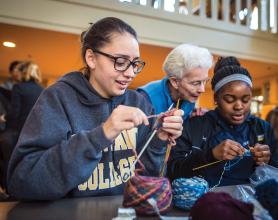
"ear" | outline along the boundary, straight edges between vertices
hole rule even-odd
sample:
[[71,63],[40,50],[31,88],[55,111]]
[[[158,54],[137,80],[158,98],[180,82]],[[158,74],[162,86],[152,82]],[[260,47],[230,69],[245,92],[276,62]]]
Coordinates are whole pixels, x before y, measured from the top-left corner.
[[177,79],[175,78],[177,77],[169,77],[169,81],[172,87],[176,89],[178,89],[178,83],[179,83]]
[[218,94],[214,93],[214,103],[217,107],[217,95]]
[[91,49],[87,49],[85,55],[86,64],[88,65],[90,69],[95,69],[96,65],[96,57],[92,50]]

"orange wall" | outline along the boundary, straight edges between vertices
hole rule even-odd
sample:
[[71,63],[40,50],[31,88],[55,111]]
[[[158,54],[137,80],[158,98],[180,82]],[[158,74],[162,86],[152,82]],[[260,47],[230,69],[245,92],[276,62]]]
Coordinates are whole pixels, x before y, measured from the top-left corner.
[[[61,76],[70,71],[79,69],[83,66],[80,51],[79,35],[46,30],[0,23],[0,42],[7,40],[13,41],[17,44],[17,48],[7,48],[1,45],[0,46],[0,55],[1,59],[0,66],[0,80],[2,80],[8,76],[8,67],[10,62],[16,59],[21,60],[32,60],[40,66],[43,74],[43,78],[47,79],[49,86],[53,83]],[[162,65],[165,58],[172,48],[162,47],[144,44],[140,44],[141,58],[147,63],[144,69],[134,80],[130,87],[130,88],[134,89],[151,81],[163,78],[165,74],[162,69]],[[267,81],[271,81],[270,98],[269,96],[270,105],[278,105],[278,78],[277,74],[272,74],[271,77],[261,76],[254,80],[254,85],[259,88]],[[242,61],[243,66],[246,66],[250,71],[253,76],[254,67],[259,74],[270,72],[272,68],[275,73],[276,67],[266,63]],[[206,93],[202,95],[199,101],[199,106],[205,107],[210,109],[214,108],[213,99],[213,94],[209,84],[206,89]],[[263,116],[268,112],[269,108],[263,108]],[[209,76],[212,76],[211,70],[210,72]]]
[[0,28],[1,32],[0,39],[1,45],[3,40],[9,40],[13,41],[17,44],[17,48],[8,48],[0,45],[1,64],[0,69],[0,74],[6,75],[8,70],[9,63],[13,60],[17,59],[20,60],[32,60],[38,64],[44,76],[57,78],[69,71],[82,67],[82,62],[80,54],[80,49],[79,36],[72,34],[58,32],[45,30],[26,27],[3,24],[0,23]]
[[[0,45],[0,55],[1,59],[0,68],[0,75],[8,77],[8,67],[10,62],[14,60],[32,60],[38,64],[43,74],[43,78],[47,80],[47,85],[51,85],[61,76],[70,71],[79,69],[83,66],[80,51],[79,35],[46,30],[0,23],[0,27],[1,33],[0,38],[0,42],[7,40],[13,41],[17,44],[17,48],[7,48]],[[165,58],[172,48],[141,44],[140,47],[141,57],[146,63],[144,70],[136,77],[130,87],[130,88],[134,89],[151,81],[162,79],[165,75],[162,69],[162,66]],[[210,94],[206,94],[200,101],[200,106],[211,107],[212,104]]]
[[213,92],[210,88],[209,86],[207,89],[206,87],[206,92],[201,95],[198,102],[198,106],[201,107],[209,109],[214,109],[215,107],[213,97]]
[[137,88],[137,87],[145,84],[150,81],[162,79],[165,75],[165,74],[162,69],[163,62],[167,55],[172,49],[172,48],[161,47],[157,46],[142,44],[140,46],[140,50],[142,59],[146,62],[146,64],[142,72],[137,75],[133,82],[130,86],[130,88]]

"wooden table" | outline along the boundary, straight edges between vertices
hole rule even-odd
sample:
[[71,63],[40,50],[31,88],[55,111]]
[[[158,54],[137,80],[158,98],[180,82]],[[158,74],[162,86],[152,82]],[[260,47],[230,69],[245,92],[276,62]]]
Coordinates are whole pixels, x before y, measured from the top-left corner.
[[[118,208],[121,207],[123,199],[122,196],[108,196],[104,197],[97,197],[75,198],[70,198],[49,202],[0,202],[0,220],[68,220],[110,220],[117,215]],[[189,214],[187,212],[172,208],[170,212],[166,215],[171,216],[186,216]],[[224,191],[230,193],[236,188],[233,186],[228,187],[220,187],[215,189],[215,191]],[[136,219],[141,220],[148,219],[146,220],[156,219],[160,219],[157,217],[148,217],[138,216]]]

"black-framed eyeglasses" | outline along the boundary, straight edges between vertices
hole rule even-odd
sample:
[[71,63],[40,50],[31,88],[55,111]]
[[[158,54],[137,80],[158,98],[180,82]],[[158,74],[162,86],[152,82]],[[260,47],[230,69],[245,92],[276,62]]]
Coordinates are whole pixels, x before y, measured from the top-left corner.
[[93,52],[100,54],[109,58],[113,60],[114,60],[114,69],[118,71],[122,72],[126,71],[132,64],[134,74],[136,74],[140,73],[145,65],[145,62],[141,60],[135,60],[131,61],[128,59],[124,57],[116,57],[112,55],[102,52],[98,50],[93,49],[92,48]]

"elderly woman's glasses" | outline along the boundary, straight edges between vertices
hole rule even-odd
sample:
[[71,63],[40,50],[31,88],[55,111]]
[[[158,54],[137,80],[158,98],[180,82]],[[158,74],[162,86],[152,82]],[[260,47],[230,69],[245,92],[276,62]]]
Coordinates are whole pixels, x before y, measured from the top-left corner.
[[145,62],[141,60],[136,60],[130,61],[129,59],[122,57],[116,57],[106,53],[93,49],[93,52],[100,54],[109,58],[113,60],[114,60],[114,69],[118,71],[122,72],[126,71],[131,65],[133,68],[134,75],[135,74],[137,74],[141,72],[145,64]]
[[208,83],[210,79],[209,78],[205,80],[200,80],[189,82],[188,83],[189,85],[193,87],[198,88],[203,85],[204,86]]

